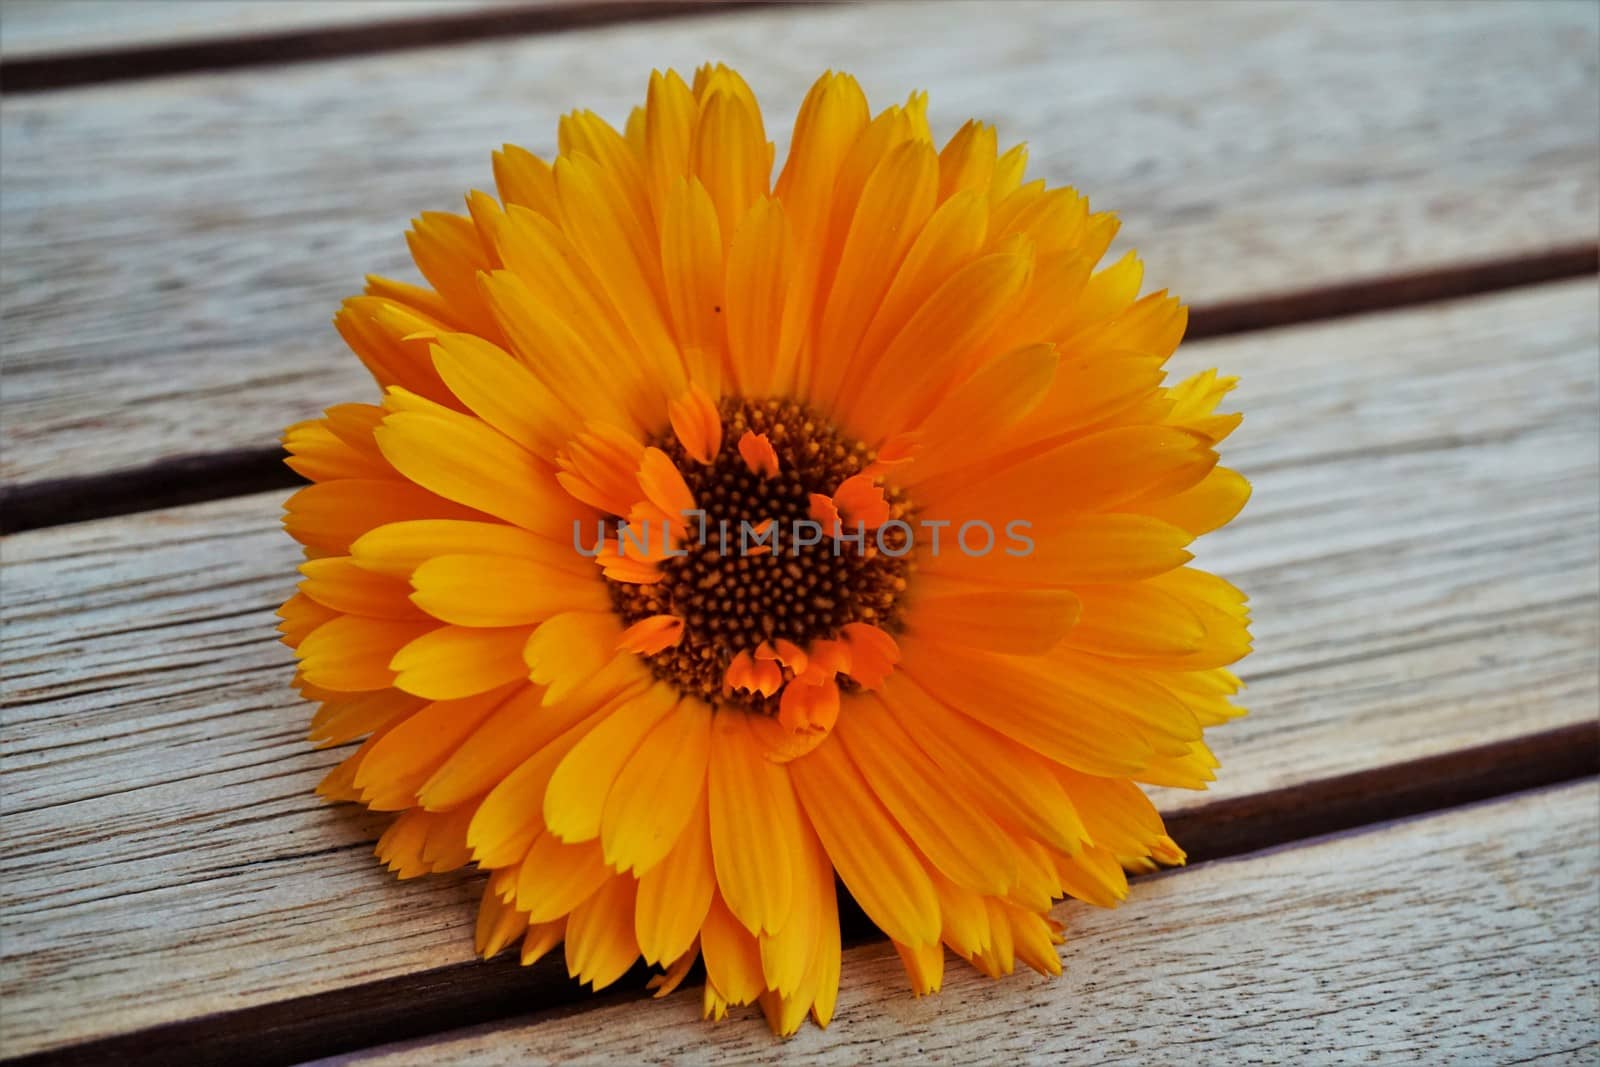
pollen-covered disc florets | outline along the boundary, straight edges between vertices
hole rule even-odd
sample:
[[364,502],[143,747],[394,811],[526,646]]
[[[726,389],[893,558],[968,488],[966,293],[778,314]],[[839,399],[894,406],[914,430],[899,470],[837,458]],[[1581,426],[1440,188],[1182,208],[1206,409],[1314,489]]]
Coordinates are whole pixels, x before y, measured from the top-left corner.
[[[652,671],[684,692],[737,704],[762,713],[776,713],[776,695],[757,688],[733,689],[724,679],[742,652],[755,663],[776,663],[785,682],[797,674],[796,665],[778,656],[779,645],[803,651],[819,641],[838,641],[850,624],[863,623],[894,633],[899,629],[897,604],[911,567],[906,536],[901,529],[878,530],[816,519],[814,497],[831,498],[839,487],[870,468],[876,457],[863,442],[848,440],[820,416],[793,401],[725,399],[718,412],[724,442],[764,439],[776,464],[753,466],[738,448],[722,447],[708,464],[696,461],[673,434],[663,435],[654,443],[674,461],[697,505],[676,555],[658,562],[659,581],[643,584],[607,579],[618,611],[629,625],[666,614],[684,620],[681,640],[649,659]],[[889,490],[885,501],[892,519],[910,514],[904,495]]]

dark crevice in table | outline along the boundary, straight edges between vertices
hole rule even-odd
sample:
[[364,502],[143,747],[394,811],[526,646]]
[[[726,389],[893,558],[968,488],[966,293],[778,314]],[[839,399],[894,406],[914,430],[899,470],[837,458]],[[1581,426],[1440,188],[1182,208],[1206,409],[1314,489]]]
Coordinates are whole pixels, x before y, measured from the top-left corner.
[[1360,279],[1277,295],[1270,295],[1193,308],[1186,339],[1194,340],[1289,326],[1484,294],[1592,274],[1600,270],[1600,244],[1580,243],[1531,255],[1462,263],[1379,277]]

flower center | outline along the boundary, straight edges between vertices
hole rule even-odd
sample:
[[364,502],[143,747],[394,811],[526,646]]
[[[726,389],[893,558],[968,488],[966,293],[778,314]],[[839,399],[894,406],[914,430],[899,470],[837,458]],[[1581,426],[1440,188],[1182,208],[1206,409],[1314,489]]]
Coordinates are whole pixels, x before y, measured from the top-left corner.
[[[686,693],[768,714],[777,711],[778,697],[743,690],[729,691],[723,680],[735,657],[784,640],[804,650],[817,640],[835,640],[850,623],[867,623],[894,634],[899,628],[898,600],[912,565],[905,535],[898,527],[859,533],[847,523],[840,538],[812,517],[812,495],[831,496],[845,480],[862,472],[875,458],[863,442],[850,440],[800,404],[772,399],[760,401],[730,398],[720,404],[723,446],[709,466],[694,460],[670,431],[651,442],[672,458],[704,517],[689,522],[680,555],[660,562],[661,581],[643,585],[607,579],[615,608],[627,624],[667,613],[685,621],[679,644],[645,659],[655,674]],[[778,459],[776,474],[754,470],[735,446],[747,432],[765,435]],[[894,518],[909,511],[902,493],[884,489]]]

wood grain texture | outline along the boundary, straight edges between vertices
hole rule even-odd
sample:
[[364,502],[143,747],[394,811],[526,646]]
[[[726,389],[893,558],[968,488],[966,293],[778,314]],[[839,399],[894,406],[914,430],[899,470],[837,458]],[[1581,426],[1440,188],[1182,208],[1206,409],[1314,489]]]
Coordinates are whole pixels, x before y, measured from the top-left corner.
[[224,0],[220,2],[133,3],[126,0],[72,0],[28,21],[57,49],[0,56],[0,91],[14,94],[168,76],[187,72],[272,67],[528,34],[551,34],[574,29],[721,11],[763,0],[427,0],[368,0],[310,3],[293,0]]
[[400,17],[414,17],[503,7],[516,0],[341,0],[337,4],[319,0],[142,0],[138,3],[115,0],[8,0],[0,24],[0,61],[184,42],[288,30],[310,30],[370,24]]
[[563,1018],[488,1027],[341,1059],[344,1064],[467,1063],[949,1063],[1388,1062],[1419,1057],[1423,1062],[1518,1063],[1540,1055],[1562,1063],[1592,1063],[1600,1044],[1600,915],[1593,903],[1600,872],[1600,788],[1592,781],[1167,874],[1143,881],[1131,903],[1111,913],[1068,902],[1055,913],[1069,928],[1061,979],[1015,976],[996,984],[951,957],[940,995],[912,998],[897,956],[886,943],[847,950],[838,1012],[829,1031],[808,1026],[787,1043],[772,1038],[753,1010],[740,1010],[716,1027],[700,1021],[695,991],[659,1001],[636,1000]]
[[1150,287],[1169,286],[1198,306],[1239,306],[1278,295],[1594,244],[1597,234],[1597,14],[1593,5],[1503,5],[1221,6],[942,3],[763,10],[241,74],[185,77],[0,100],[1,296],[6,384],[0,421],[0,480],[15,483],[89,475],[177,456],[272,446],[283,424],[373,391],[326,321],[365,271],[410,276],[401,229],[421,209],[459,209],[463,190],[490,185],[488,150],[508,139],[548,152],[558,111],[581,104],[618,119],[641,98],[648,68],[720,58],[745,67],[767,104],[780,141],[802,91],[824,65],[857,71],[879,104],[928,86],[935,129],[947,134],[970,114],[997,122],[1005,138],[1031,141],[1035,173],[1080,187],[1124,217],[1122,244],[1145,252]]
[[[549,989],[549,977],[478,971],[468,958],[476,883],[469,875],[397,884],[365,854],[380,824],[347,808],[321,807],[310,788],[337,754],[309,751],[300,739],[309,713],[288,691],[289,654],[272,640],[272,610],[292,586],[297,550],[276,528],[277,495],[244,498],[16,535],[4,543],[3,805],[0,818],[0,1048],[23,1053],[202,1016],[390,982],[419,987],[455,974],[517,990]],[[1254,594],[1259,651],[1244,667],[1254,714],[1215,735],[1224,777],[1211,794],[1161,793],[1162,808],[1179,814],[1284,789],[1594,720],[1600,671],[1597,539],[1597,289],[1585,280],[1449,305],[1189,345],[1177,357],[1180,372],[1216,365],[1245,377],[1238,400],[1250,414],[1231,454],[1258,488],[1244,519],[1215,537],[1200,559]]]

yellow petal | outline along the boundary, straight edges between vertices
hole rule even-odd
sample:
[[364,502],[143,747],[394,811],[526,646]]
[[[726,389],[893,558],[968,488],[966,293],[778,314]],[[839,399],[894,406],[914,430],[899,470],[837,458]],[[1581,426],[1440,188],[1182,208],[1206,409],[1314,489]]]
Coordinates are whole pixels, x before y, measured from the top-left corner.
[[403,691],[436,700],[451,699],[479,693],[527,677],[521,653],[532,631],[529,627],[486,628],[443,626],[417,637],[395,652],[388,666],[395,672],[393,684]]
[[[621,202],[626,204],[632,223],[641,229],[648,227],[653,217],[641,161],[622,135],[592,111],[576,111],[561,117],[558,123],[558,145],[562,156],[583,155],[596,162],[609,187]],[[561,180],[557,178],[557,189],[559,194]]]
[[644,959],[651,964],[681,957],[697,937],[715,891],[708,810],[704,785],[698,791],[689,819],[666,857],[641,874],[635,916],[635,931]]
[[353,783],[361,790],[363,802],[375,810],[403,810],[415,804],[422,784],[489,715],[508,700],[513,689],[504,686],[466,698],[430,703],[388,731],[372,749],[358,770]]
[[668,196],[661,228],[661,254],[664,283],[675,336],[683,354],[690,381],[717,395],[721,394],[725,353],[726,300],[724,294],[724,243],[712,199],[697,179],[679,179]]
[[[860,390],[842,400],[843,419],[871,426],[873,434],[887,436],[907,429],[927,415],[941,397],[946,379],[964,374],[973,351],[1008,311],[1027,284],[1032,265],[1031,249],[1019,249],[982,257],[958,271],[934,292],[907,322],[864,378]],[[864,396],[873,398],[870,409],[861,408]]]
[[374,434],[387,459],[409,479],[447,499],[496,516],[527,529],[554,538],[570,537],[572,520],[586,517],[580,507],[555,484],[554,469],[481,421],[441,411],[430,413],[407,411],[389,415]]
[[972,533],[972,551],[944,551],[937,558],[925,557],[921,564],[925,572],[955,579],[1012,586],[1045,587],[1148,578],[1178,568],[1194,557],[1185,548],[1194,538],[1187,531],[1154,519],[1132,514],[1099,514],[1036,522],[1018,519],[991,526],[997,535],[994,546],[985,553],[982,532]]
[[668,516],[675,520],[696,509],[695,499],[673,461],[659,448],[647,447],[641,457],[638,478],[640,489],[646,498]]
[[944,945],[936,941],[930,944],[912,947],[895,942],[894,946],[907,973],[914,995],[921,996],[940,991],[944,968]]
[[520,954],[520,964],[525,967],[530,966],[549,952],[564,939],[568,920],[564,917],[544,923],[530,924],[522,944]]
[[442,519],[473,520],[485,518],[481,512],[453,503],[417,485],[397,480],[344,479],[310,485],[294,493],[286,503],[285,530],[309,549],[332,555],[348,555],[353,542],[376,527],[411,519]]
[[984,366],[976,374],[947,393],[917,429],[920,441],[912,462],[904,472],[896,471],[896,483],[910,486],[949,470],[982,463],[1017,443],[1010,430],[1048,395],[1059,361],[1053,345],[1037,344],[1013,349]]
[[1016,878],[1016,869],[1008,838],[959,787],[952,785],[917,747],[909,734],[874,700],[862,700],[840,719],[835,731],[868,786],[923,855],[946,875],[959,884],[979,892],[1004,895]]
[[594,565],[573,550],[570,538],[560,541],[539,536],[503,523],[439,519],[422,519],[385,524],[364,534],[350,547],[351,556],[366,570],[407,579],[426,561],[435,557],[451,555],[511,556],[584,577],[592,577]]
[[432,348],[433,363],[445,385],[478,417],[537,456],[552,460],[560,447],[582,424],[573,410],[521,362],[494,344],[468,334],[441,334]]
[[929,483],[924,493],[939,500],[941,506],[965,515],[999,518],[1003,521],[1019,517],[1037,521],[1061,515],[1109,510],[1146,493],[1172,494],[1195,484],[1210,471],[1218,459],[1205,440],[1192,432],[1168,427],[1132,426],[1106,430],[1063,443],[1041,454],[997,469],[965,487],[948,487],[942,482]]
[[567,234],[590,267],[633,342],[632,360],[645,371],[645,380],[658,383],[660,409],[686,385],[683,363],[666,325],[658,248],[653,235],[647,235],[625,203],[607,184],[606,176],[597,163],[583,156],[564,156],[555,163],[555,173]]
[[834,277],[819,327],[811,394],[813,402],[831,408],[859,343],[905,255],[934,211],[938,188],[938,160],[931,146],[914,140],[902,143],[886,156],[867,180],[836,264]]
[[562,700],[612,659],[622,630],[618,618],[612,612],[570,612],[557,615],[541,624],[527,641],[522,657],[533,681],[548,687],[546,704]]
[[752,1003],[766,987],[756,938],[734,916],[720,897],[714,896],[701,931],[701,951],[705,960],[708,977],[722,996],[733,1005]]
[[1165,593],[1151,582],[1078,586],[1075,591],[1081,604],[1080,615],[1067,639],[1068,645],[1088,652],[1112,656],[1182,656],[1199,648],[1207,632],[1200,619],[1178,598]]
[[890,937],[905,944],[920,945],[936,941],[940,933],[938,902],[926,869],[881,802],[872,795],[837,739],[831,738],[808,755],[789,764],[798,797],[841,879],[871,920]]
[[715,204],[721,231],[725,236],[733,234],[752,205],[767,194],[770,175],[767,145],[761,129],[759,114],[736,92],[713,91],[702,101],[695,136],[695,172]]
[[1000,819],[1063,852],[1075,852],[1088,835],[1053,771],[1053,763],[935,699],[902,672],[890,682],[879,696],[883,704],[943,772],[962,785]]
[[515,205],[535,211],[553,219],[559,218],[559,207],[555,191],[553,172],[549,164],[521,147],[508,144],[493,154],[492,159],[496,186],[502,200],[508,207]]
[[524,683],[510,699],[481,724],[419,790],[419,802],[431,809],[448,808],[489,792],[524,762],[580,723],[646,686],[649,675],[632,657],[619,657],[565,701],[543,706],[544,689]]
[[405,582],[366,570],[349,557],[328,557],[309,561],[298,568],[305,577],[299,588],[304,595],[337,612],[381,618],[400,619],[422,619],[421,613],[408,601],[409,589]]
[[857,360],[845,379],[852,388],[859,385],[860,377],[875,364],[882,352],[935,291],[955,273],[976,258],[985,245],[988,222],[988,204],[977,192],[962,192],[942,204],[927,221],[901,263],[888,292],[883,297],[867,331],[857,347]]
[[997,142],[995,127],[973,120],[963,125],[939,153],[940,184],[939,195],[941,203],[959,192],[970,190],[986,193],[996,165]]
[[611,877],[594,895],[574,908],[568,920],[565,933],[567,966],[570,975],[597,990],[612,984],[626,973],[638,956],[638,947],[633,938],[632,918],[637,882],[631,875]]
[[1251,484],[1235,471],[1218,467],[1212,470],[1199,482],[1185,490],[1159,500],[1139,502],[1137,506],[1140,512],[1183,529],[1196,536],[1215,530],[1228,522],[1239,513],[1251,495]]
[[340,616],[321,625],[304,638],[296,650],[302,674],[311,684],[342,692],[360,692],[387,688],[396,681],[390,662],[398,650],[433,628],[430,622],[373,619],[359,616]]
[[578,576],[542,563],[515,556],[468,555],[440,555],[420,565],[412,576],[413,602],[429,615],[446,622],[473,627],[500,627],[532,624],[566,611],[605,611],[609,606],[609,594],[596,575]]
[[685,619],[669,614],[659,614],[642,619],[628,627],[619,638],[618,649],[649,656],[677,646],[681,642],[685,628]]
[[547,922],[566,915],[597,891],[613,874],[603,861],[597,841],[565,844],[552,833],[544,832],[535,839],[520,867],[516,892],[516,906],[529,912],[530,922]]
[[419,270],[452,310],[453,315],[474,333],[492,339],[498,336],[498,331],[483,306],[475,281],[478,273],[499,266],[494,258],[484,247],[478,229],[469,217],[441,212],[424,212],[414,223],[407,235],[407,242]]
[[475,951],[485,959],[492,958],[526,933],[528,926],[526,914],[506,905],[495,893],[492,886],[486,884],[477,919],[474,939]]
[[1052,649],[1072,627],[1079,614],[1078,598],[1064,590],[1005,590],[929,581],[906,606],[908,630],[943,642],[1017,655],[1036,655]]
[[1079,701],[1064,709],[1059,674],[1038,660],[1007,657],[923,641],[905,643],[901,668],[921,688],[970,717],[1056,761],[1096,774],[1127,775],[1139,771],[1154,753],[1149,743],[1137,732],[1104,713],[1104,709]]
[[713,725],[708,773],[709,809],[713,855],[719,888],[731,911],[750,931],[774,933],[781,929],[789,916],[793,898],[794,858],[799,848],[799,813],[786,768],[766,760],[742,714],[717,715]]
[[307,739],[321,747],[343,744],[361,737],[413,713],[427,703],[422,699],[388,689],[363,693],[331,695],[323,700],[313,718]]
[[697,115],[697,105],[689,88],[675,71],[652,72],[648,85],[645,115],[645,166],[650,197],[658,219],[671,212],[665,206],[678,182],[688,174],[692,138]]
[[622,703],[573,748],[559,764],[545,792],[542,812],[547,827],[569,844],[599,837],[606,799],[618,774],[652,728],[676,706],[677,693],[665,683],[659,683]]
[[607,794],[600,826],[601,839],[607,862],[620,871],[634,870],[642,874],[663,860],[675,844],[705,791],[706,765],[709,757],[712,711],[703,701],[685,697],[641,741],[621,769]]
[[746,214],[733,233],[727,260],[725,285],[727,349],[733,381],[745,395],[760,396],[785,387],[792,373],[798,336],[786,329],[785,317],[791,307],[790,292],[793,251],[784,206],[777,200],[763,199]]
[[[566,727],[554,739],[540,744],[536,751],[503,776],[483,800],[468,827],[467,840],[475,861],[483,868],[506,868],[521,864],[535,840],[544,832],[542,813],[543,797],[551,775],[566,753],[604,718],[610,715],[618,697],[595,704],[583,704],[589,712],[574,724]],[[556,709],[549,709],[544,714],[561,715]]]

